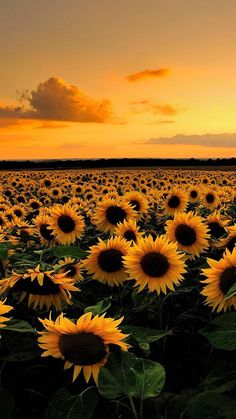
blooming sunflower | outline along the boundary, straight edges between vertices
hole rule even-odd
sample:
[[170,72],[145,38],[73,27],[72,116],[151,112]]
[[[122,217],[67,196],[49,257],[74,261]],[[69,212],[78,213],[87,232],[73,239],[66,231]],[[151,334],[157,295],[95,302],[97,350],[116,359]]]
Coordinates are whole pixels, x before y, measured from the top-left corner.
[[232,307],[236,308],[236,295],[226,300],[225,298],[227,294],[230,289],[236,282],[236,249],[235,247],[232,253],[227,249],[223,257],[219,260],[207,259],[207,262],[210,267],[202,270],[202,273],[208,278],[203,281],[204,287],[200,293],[206,297],[206,304],[212,307],[213,311],[217,310],[219,313],[222,309],[224,312]]
[[136,242],[138,238],[139,238],[145,233],[140,232],[135,220],[131,220],[127,221],[126,220],[122,223],[119,223],[115,229],[114,232],[114,234],[124,239],[129,242]]
[[224,220],[221,215],[220,213],[215,211],[214,213],[210,214],[207,218],[206,222],[208,226],[211,238],[211,240],[217,240],[225,234],[226,234],[226,228],[229,222],[229,220]]
[[199,191],[197,187],[193,187],[189,190],[188,195],[189,202],[194,203],[196,203],[199,199]]
[[119,236],[110,238],[107,242],[105,242],[99,238],[99,243],[96,245],[90,247],[90,253],[88,257],[83,262],[83,267],[94,277],[92,278],[102,283],[106,283],[110,286],[118,285],[122,283],[127,279],[127,275],[124,268],[123,264],[122,257],[126,255],[130,246],[130,245],[126,240],[118,237]]
[[64,259],[59,261],[57,266],[56,264],[55,267],[55,268],[59,268],[59,273],[66,273],[66,277],[70,278],[77,281],[83,280],[83,276],[81,274],[81,262],[75,262],[77,261],[73,258],[69,257],[64,257]]
[[215,191],[211,190],[206,190],[202,195],[202,201],[205,207],[210,210],[213,210],[217,207],[218,203],[218,197]]
[[76,240],[76,239],[81,237],[84,231],[85,226],[83,217],[80,215],[78,215],[73,207],[67,204],[62,206],[58,205],[52,209],[49,224],[57,240],[61,244],[73,244]]
[[11,277],[1,280],[0,294],[1,294],[11,291],[20,293],[20,302],[27,298],[29,307],[32,305],[35,309],[39,306],[41,310],[45,305],[48,310],[53,306],[58,310],[61,310],[63,300],[68,304],[71,304],[71,295],[70,291],[78,291],[78,288],[74,286],[74,281],[70,278],[67,277],[65,273],[58,274],[52,273],[55,271],[48,271],[42,272],[39,265],[33,269],[28,269],[25,274],[14,273]]
[[123,350],[127,352],[129,345],[122,341],[128,336],[122,333],[118,328],[124,317],[116,320],[112,318],[105,318],[105,315],[92,317],[92,313],[90,312],[83,315],[77,320],[76,324],[67,318],[62,314],[58,316],[54,323],[51,319],[39,319],[47,331],[39,332],[38,344],[44,351],[41,356],[51,356],[65,360],[64,370],[74,366],[73,377],[73,381],[77,378],[82,370],[87,383],[92,375],[96,385],[98,382],[98,376],[100,368],[105,364],[109,355],[109,344],[117,345]]
[[225,238],[220,239],[219,242],[216,247],[223,248],[225,248],[232,252],[236,245],[236,225],[235,225],[228,227],[228,236]]
[[9,305],[6,305],[5,302],[7,300],[1,301],[0,302],[0,328],[6,327],[4,323],[8,321],[9,320],[11,319],[4,316],[2,316],[2,315],[7,313],[13,309],[13,307]]
[[188,199],[187,194],[182,190],[174,188],[168,196],[164,203],[165,212],[169,215],[173,215],[177,212],[181,212],[185,211],[187,205]]
[[131,205],[138,214],[140,216],[141,216],[147,212],[148,206],[148,201],[146,197],[141,192],[135,191],[130,191],[125,194],[123,198],[124,200],[124,202],[126,202]]
[[122,222],[125,220],[135,219],[137,217],[137,213],[129,204],[120,202],[112,198],[108,198],[99,203],[95,211],[92,221],[97,227],[101,231],[106,232],[108,231],[113,232],[118,223]]
[[132,247],[130,247],[128,253],[124,258],[124,264],[131,279],[136,280],[136,286],[139,286],[139,291],[143,290],[146,285],[151,292],[157,291],[158,295],[162,292],[166,294],[167,289],[174,290],[174,285],[178,285],[183,278],[182,274],[186,272],[182,254],[178,252],[176,243],[170,243],[165,236],[160,236],[154,240],[150,234],[148,237],[139,239],[137,243]]
[[166,234],[168,238],[171,242],[177,242],[179,250],[185,251],[193,257],[198,256],[202,252],[209,247],[208,238],[209,240],[208,227],[203,223],[203,219],[192,212],[186,213],[177,213],[173,220],[167,221]]
[[39,235],[41,244],[45,246],[47,246],[53,243],[53,241],[55,238],[53,234],[49,224],[50,220],[50,216],[46,214],[41,214],[36,217],[34,221],[36,226],[38,235]]

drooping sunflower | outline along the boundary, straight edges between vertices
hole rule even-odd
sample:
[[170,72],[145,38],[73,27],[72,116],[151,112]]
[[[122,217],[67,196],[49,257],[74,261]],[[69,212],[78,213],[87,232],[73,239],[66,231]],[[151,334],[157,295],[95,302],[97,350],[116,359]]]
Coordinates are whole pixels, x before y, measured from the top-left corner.
[[178,212],[182,212],[185,211],[188,202],[188,198],[186,193],[183,190],[174,188],[173,189],[167,197],[165,201],[164,202],[164,207],[166,214],[171,215],[173,215]]
[[77,261],[73,258],[69,257],[64,257],[64,259],[63,260],[59,260],[58,265],[54,265],[56,266],[54,267],[59,269],[59,273],[66,273],[66,277],[70,278],[76,281],[78,281],[83,280],[83,276],[81,274],[81,262],[75,262]]
[[39,235],[41,244],[45,246],[52,244],[55,238],[52,232],[52,229],[50,229],[50,216],[42,213],[36,217],[34,221],[36,226],[38,235]]
[[61,310],[63,300],[68,304],[71,304],[71,291],[78,292],[78,288],[74,286],[75,282],[70,278],[66,277],[65,273],[57,274],[53,271],[46,271],[42,272],[39,265],[35,269],[27,269],[26,273],[22,274],[14,272],[11,277],[1,280],[0,287],[0,294],[4,294],[10,291],[20,294],[20,302],[27,298],[29,307],[32,305],[35,310],[38,306],[41,310],[45,305],[48,311],[53,305],[57,310]]
[[234,225],[227,228],[228,232],[228,236],[225,238],[220,239],[216,247],[223,248],[225,248],[232,252],[236,245],[236,225]]
[[130,244],[125,240],[117,236],[111,238],[106,242],[105,242],[99,238],[99,243],[96,245],[90,247],[90,253],[88,257],[83,262],[83,266],[94,279],[100,282],[105,283],[112,287],[112,286],[122,284],[127,278],[127,274],[124,267],[122,257],[126,255],[130,246]]
[[192,211],[187,213],[180,213],[176,214],[173,220],[167,221],[166,234],[168,238],[171,242],[176,242],[178,246],[179,250],[185,251],[193,257],[198,256],[205,250],[209,247],[208,239],[210,238],[207,225],[205,225],[201,217],[196,215]]
[[109,355],[109,344],[117,345],[124,351],[128,351],[129,345],[122,341],[129,335],[123,334],[118,328],[123,319],[114,320],[113,318],[106,318],[105,315],[92,317],[92,313],[90,312],[83,315],[77,320],[76,324],[62,314],[58,316],[54,323],[51,319],[39,319],[47,331],[39,332],[38,344],[44,351],[41,356],[51,356],[65,360],[64,370],[73,366],[73,382],[82,371],[87,384],[90,379],[91,374],[97,386],[98,380],[99,369],[105,364]]
[[123,196],[124,202],[126,202],[131,205],[138,214],[140,216],[141,216],[147,212],[148,206],[148,201],[146,197],[141,192],[135,191],[131,191],[124,194],[126,195]]
[[92,221],[97,227],[100,231],[107,232],[113,232],[118,223],[122,222],[125,220],[135,219],[137,217],[137,213],[129,204],[121,202],[111,198],[102,200],[98,205],[93,216]]
[[57,240],[61,244],[73,244],[77,239],[81,237],[84,231],[85,224],[82,216],[77,214],[74,208],[67,204],[62,206],[59,205],[52,208],[49,224]]
[[137,243],[129,249],[128,253],[124,258],[124,263],[130,278],[128,279],[134,279],[141,292],[146,285],[151,292],[156,291],[158,295],[162,292],[166,294],[167,289],[174,290],[174,285],[179,285],[183,278],[183,273],[186,272],[182,254],[178,252],[176,243],[170,243],[165,236],[158,237],[154,240],[151,235],[147,237],[139,239]]
[[145,233],[139,231],[139,229],[135,220],[131,220],[127,221],[126,220],[122,223],[119,223],[115,229],[114,232],[114,234],[124,239],[129,242],[136,242],[138,238],[143,237],[141,236]]
[[229,220],[223,219],[220,213],[215,211],[214,213],[210,214],[207,218],[206,222],[208,226],[210,235],[211,237],[211,244],[213,244],[213,242],[218,240],[221,237],[226,234],[226,228],[229,222]]
[[233,307],[236,309],[236,295],[226,300],[225,298],[227,294],[230,289],[236,282],[236,249],[235,247],[232,253],[227,249],[223,257],[219,260],[207,259],[207,262],[210,267],[202,270],[203,275],[207,278],[203,281],[204,287],[200,293],[206,297],[206,304],[212,307],[212,311],[217,310],[217,312],[224,311],[224,312]]
[[6,300],[2,301],[0,301],[0,328],[2,328],[6,326],[5,323],[11,319],[12,318],[10,318],[3,316],[3,315],[7,313],[13,309],[13,307],[9,305],[6,305],[5,302]]

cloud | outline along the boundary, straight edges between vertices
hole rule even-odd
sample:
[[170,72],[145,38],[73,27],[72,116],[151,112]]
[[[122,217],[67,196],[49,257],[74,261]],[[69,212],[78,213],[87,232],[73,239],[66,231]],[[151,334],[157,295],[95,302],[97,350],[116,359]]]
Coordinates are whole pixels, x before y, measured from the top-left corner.
[[155,120],[153,121],[147,122],[146,125],[150,125],[163,124],[172,124],[176,122],[177,121],[171,120]]
[[207,133],[202,135],[188,135],[180,134],[170,137],[165,137],[151,138],[142,143],[144,144],[151,145],[191,145],[209,147],[213,147],[236,148],[236,133],[230,134],[232,133],[212,134]]
[[174,105],[168,104],[159,104],[154,101],[149,99],[144,99],[146,100],[134,101],[130,102],[131,108],[134,113],[137,113],[150,112],[155,115],[175,116],[177,114],[181,111],[181,109],[173,106]]
[[[108,99],[95,99],[82,92],[77,86],[66,83],[63,79],[56,77],[52,77],[45,81],[38,84],[38,87],[34,90],[25,98],[26,106],[0,106],[0,127],[5,127],[22,124],[23,123],[18,121],[30,120],[66,122],[97,123],[119,123],[119,119],[114,116],[111,103]],[[44,124],[44,127],[55,127],[55,124],[50,125]]]
[[136,82],[140,81],[144,79],[153,78],[158,78],[165,77],[169,74],[170,70],[171,69],[166,68],[162,68],[155,70],[151,70],[147,69],[143,71],[132,74],[129,75],[124,78],[130,82]]

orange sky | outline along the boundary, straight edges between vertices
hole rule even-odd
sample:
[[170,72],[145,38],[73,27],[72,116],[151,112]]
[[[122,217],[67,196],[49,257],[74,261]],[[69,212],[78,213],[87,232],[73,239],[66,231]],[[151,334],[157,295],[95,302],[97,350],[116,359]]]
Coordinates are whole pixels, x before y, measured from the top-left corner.
[[1,27],[0,48],[1,57],[0,76],[1,83],[0,100],[0,125],[1,159],[128,157],[236,157],[236,57],[235,53],[236,35],[236,0],[208,0],[197,2],[193,0],[122,0],[118,2],[109,0],[92,1],[74,0],[60,0],[54,2],[30,0],[1,3],[0,23]]

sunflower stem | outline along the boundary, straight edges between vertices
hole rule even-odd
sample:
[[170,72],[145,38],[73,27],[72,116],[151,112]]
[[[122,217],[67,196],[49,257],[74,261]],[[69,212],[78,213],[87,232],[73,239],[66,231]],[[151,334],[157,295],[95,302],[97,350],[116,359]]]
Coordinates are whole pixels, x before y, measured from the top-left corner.
[[141,399],[140,402],[140,419],[143,419],[143,399]]
[[163,325],[162,309],[162,300],[160,295],[158,295],[158,305],[159,315],[159,319],[160,329],[162,329]]
[[135,419],[138,419],[138,414],[135,407],[132,397],[129,397],[129,399],[132,411]]

